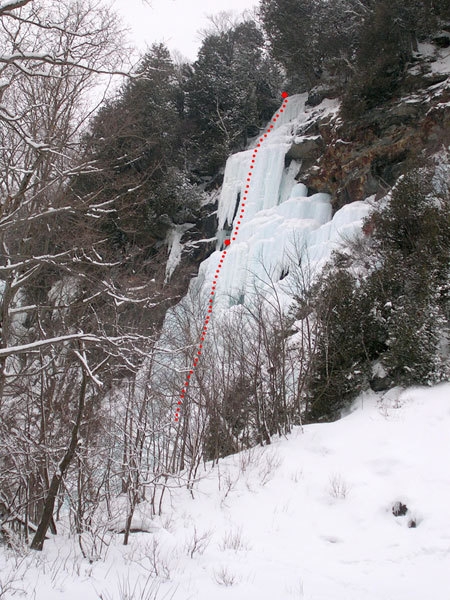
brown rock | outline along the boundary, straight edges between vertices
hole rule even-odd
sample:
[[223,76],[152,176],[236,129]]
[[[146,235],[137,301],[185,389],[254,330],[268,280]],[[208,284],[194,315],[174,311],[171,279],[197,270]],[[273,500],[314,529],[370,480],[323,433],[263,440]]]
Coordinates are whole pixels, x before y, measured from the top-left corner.
[[319,149],[312,144],[303,148],[292,147],[289,152],[303,159],[302,168],[296,179],[317,191],[325,191],[332,195],[334,206],[338,208],[352,201],[361,200],[370,195],[385,193],[405,170],[410,162],[420,155],[430,155],[444,145],[450,145],[450,86],[445,84],[433,90],[425,89],[403,100],[396,99],[380,107],[367,112],[363,117],[344,123],[338,118],[319,121],[318,125],[324,149],[319,158],[312,158]]

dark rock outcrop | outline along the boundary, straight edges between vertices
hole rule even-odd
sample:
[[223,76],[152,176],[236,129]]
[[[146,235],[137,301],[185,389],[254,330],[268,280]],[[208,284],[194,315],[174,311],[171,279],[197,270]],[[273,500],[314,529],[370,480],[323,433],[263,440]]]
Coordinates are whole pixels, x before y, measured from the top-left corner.
[[[450,145],[450,79],[443,73],[421,75],[421,89],[401,98],[394,99],[382,106],[368,111],[361,117],[343,122],[338,116],[319,118],[316,127],[320,136],[306,137],[298,143],[294,143],[288,154],[293,158],[302,159],[302,167],[296,179],[315,190],[330,193],[336,209],[350,202],[363,199],[374,194],[384,194],[395,182],[399,176],[419,158],[423,160],[444,145]],[[320,147],[325,148],[320,155]]]

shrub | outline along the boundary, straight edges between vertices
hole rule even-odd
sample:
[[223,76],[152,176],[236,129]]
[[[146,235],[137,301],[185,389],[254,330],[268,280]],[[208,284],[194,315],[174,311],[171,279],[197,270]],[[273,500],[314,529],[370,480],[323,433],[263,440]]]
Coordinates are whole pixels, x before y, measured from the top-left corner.
[[313,360],[309,391],[311,398],[308,419],[315,420],[336,418],[343,407],[369,384],[373,362],[380,361],[393,385],[428,384],[444,379],[448,374],[445,342],[448,326],[449,305],[448,301],[450,245],[450,197],[438,197],[434,191],[430,172],[423,169],[409,173],[395,187],[388,201],[373,212],[369,219],[373,231],[372,238],[353,244],[350,254],[335,254],[314,288],[316,318],[318,323],[317,347]]

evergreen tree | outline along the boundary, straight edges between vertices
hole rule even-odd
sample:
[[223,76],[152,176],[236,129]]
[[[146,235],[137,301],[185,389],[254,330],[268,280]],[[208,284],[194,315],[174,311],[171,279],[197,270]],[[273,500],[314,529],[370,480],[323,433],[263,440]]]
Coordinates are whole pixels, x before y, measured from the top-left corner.
[[277,95],[280,84],[280,77],[264,50],[264,37],[253,21],[246,21],[227,30],[207,35],[204,39],[187,86],[187,115],[194,125],[198,160],[197,168],[213,175],[232,151],[243,147],[249,136],[257,135],[260,126],[270,118],[278,103]]
[[358,116],[366,110],[378,105],[395,95],[406,71],[407,66],[417,48],[418,39],[438,27],[432,3],[428,0],[379,0],[369,14],[360,30],[355,55],[355,66],[351,84],[344,95],[343,106],[343,114],[349,117]]
[[74,191],[103,196],[108,204],[99,224],[111,239],[111,244],[122,252],[129,251],[134,258],[129,267],[136,268],[136,262],[144,263],[153,251],[155,242],[164,239],[168,229],[174,222],[191,218],[198,208],[201,194],[190,181],[183,164],[183,146],[179,137],[181,128],[180,105],[180,88],[176,70],[167,48],[161,44],[154,44],[142,59],[136,77],[130,80],[119,93],[119,97],[102,108],[93,121],[91,131],[85,140],[85,152],[98,168],[78,178],[74,183]]
[[448,358],[446,349],[449,321],[450,201],[449,193],[438,195],[430,172],[423,169],[410,172],[398,182],[387,202],[373,212],[368,221],[373,232],[371,238],[354,242],[352,254],[335,254],[313,291],[318,334],[309,390],[311,400],[308,418],[314,420],[335,418],[343,406],[369,384],[374,363],[382,364],[388,381],[395,385],[427,384],[439,381],[448,376]]
[[260,18],[271,45],[274,57],[285,67],[289,79],[298,91],[305,91],[320,83],[325,73],[330,84],[330,76],[339,73],[338,80],[344,78],[352,62],[361,26],[371,11],[373,0],[338,0],[332,3],[325,0],[262,0],[259,9]]

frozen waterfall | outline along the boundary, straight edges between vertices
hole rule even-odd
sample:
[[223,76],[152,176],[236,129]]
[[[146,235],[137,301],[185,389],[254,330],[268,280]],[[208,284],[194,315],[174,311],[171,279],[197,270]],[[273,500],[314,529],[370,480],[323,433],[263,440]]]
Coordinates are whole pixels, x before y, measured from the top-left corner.
[[[239,216],[254,148],[232,155],[227,162],[218,207],[218,223],[216,251],[200,264],[198,276],[191,281],[187,295],[174,307],[167,312],[158,345],[161,349],[154,361],[152,385],[169,399],[180,390],[171,388],[168,372],[184,373],[191,368],[194,353],[194,368],[197,363],[202,328],[211,302],[213,307],[211,327],[224,325],[235,313],[246,314],[241,307],[252,308],[263,298],[267,306],[274,301],[284,313],[291,305],[299,285],[299,274],[306,275],[298,268],[300,263],[308,269],[307,280],[320,270],[334,249],[344,244],[361,229],[362,219],[368,214],[370,207],[366,202],[355,202],[344,207],[333,215],[330,197],[323,193],[309,195],[306,186],[296,181],[301,163],[286,160],[286,155],[303,124],[310,122],[317,116],[336,109],[332,101],[325,100],[323,104],[313,109],[305,107],[306,95],[298,95],[290,98],[287,106],[271,132],[258,148],[243,215]],[[219,262],[223,257],[224,239],[236,237],[228,247],[217,279],[216,274]],[[182,231],[178,231],[173,244],[179,255]],[[220,343],[210,330],[206,343]],[[241,220],[238,234],[231,236],[236,220]],[[216,290],[211,294],[213,283]]]
[[[330,110],[330,101],[325,101],[324,106],[311,109],[305,107],[305,94],[290,97],[287,108],[258,151],[245,207],[245,211],[236,240],[229,246],[217,285],[214,308],[214,315],[235,305],[249,302],[256,289],[263,291],[266,285],[279,286],[280,293],[289,296],[289,268],[299,261],[301,256],[306,257],[309,269],[315,271],[327,260],[333,249],[360,230],[362,219],[368,214],[369,206],[364,202],[356,202],[342,208],[332,218],[332,209],[329,195],[321,193],[308,196],[307,188],[295,180],[301,164],[293,160],[286,166],[286,155],[301,124],[310,120],[312,111],[319,114]],[[217,250],[200,267],[198,276],[192,283],[200,292],[200,298],[208,296],[224,242],[234,228],[249,170],[253,148],[233,155],[227,161],[218,208]]]

